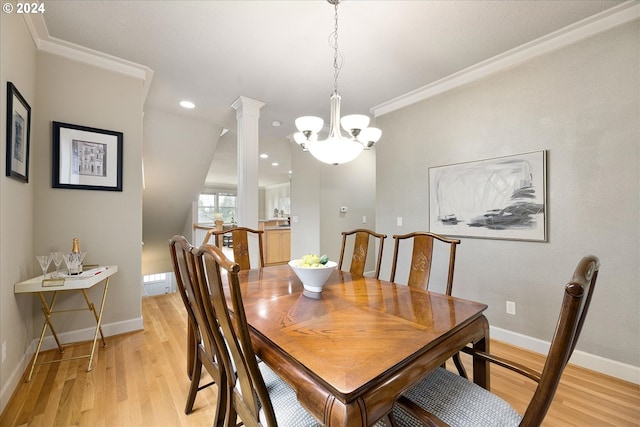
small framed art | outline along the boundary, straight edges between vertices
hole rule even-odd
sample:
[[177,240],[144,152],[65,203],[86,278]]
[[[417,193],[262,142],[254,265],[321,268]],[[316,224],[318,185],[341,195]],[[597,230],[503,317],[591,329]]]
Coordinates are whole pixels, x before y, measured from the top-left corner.
[[29,176],[30,129],[31,119],[31,109],[29,105],[16,88],[11,82],[7,82],[7,127],[6,168],[6,175],[27,184]]
[[123,133],[77,125],[58,122],[53,122],[52,171],[52,187],[57,188],[112,191],[122,191]]

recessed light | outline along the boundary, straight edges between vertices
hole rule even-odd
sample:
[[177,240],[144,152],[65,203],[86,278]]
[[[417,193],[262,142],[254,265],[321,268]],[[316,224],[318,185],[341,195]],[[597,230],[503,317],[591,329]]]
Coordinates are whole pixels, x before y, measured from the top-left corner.
[[277,166],[280,164],[276,162],[274,162],[273,161],[272,166]]
[[275,121],[272,121],[272,126],[275,127],[279,127],[281,126],[281,122],[277,120],[273,120]]
[[184,100],[180,102],[180,106],[187,109],[191,109],[195,108],[195,104],[194,103],[189,101]]
[[261,155],[260,153],[260,158],[261,158],[265,159],[269,157],[268,154],[264,153],[262,153]]

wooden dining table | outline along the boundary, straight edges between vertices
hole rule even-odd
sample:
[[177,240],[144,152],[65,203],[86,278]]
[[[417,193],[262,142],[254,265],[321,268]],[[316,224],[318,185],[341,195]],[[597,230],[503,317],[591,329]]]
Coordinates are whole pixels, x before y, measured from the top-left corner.
[[[294,389],[301,404],[327,426],[370,426],[389,412],[400,394],[469,343],[479,350],[488,351],[489,339],[489,325],[482,312],[488,307],[484,304],[336,270],[330,277],[321,293],[310,293],[304,290],[300,280],[287,264],[239,272],[243,299],[256,354]],[[489,388],[489,364],[476,358],[473,362],[473,381],[485,388]]]

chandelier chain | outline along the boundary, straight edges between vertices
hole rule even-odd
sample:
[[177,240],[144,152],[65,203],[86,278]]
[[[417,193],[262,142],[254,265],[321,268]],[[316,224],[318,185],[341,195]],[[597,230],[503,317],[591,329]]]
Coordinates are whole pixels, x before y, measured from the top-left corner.
[[335,25],[334,23],[333,42],[332,44],[334,49],[334,64],[333,62],[334,70],[334,93],[337,94],[338,92],[338,77],[340,69],[338,62],[338,1],[336,1],[334,5],[335,10],[334,17]]

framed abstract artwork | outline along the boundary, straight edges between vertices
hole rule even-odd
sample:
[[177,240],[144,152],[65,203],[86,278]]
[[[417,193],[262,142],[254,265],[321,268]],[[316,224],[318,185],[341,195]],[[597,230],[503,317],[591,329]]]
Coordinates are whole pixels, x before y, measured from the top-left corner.
[[52,187],[57,188],[112,191],[122,191],[123,139],[123,132],[112,131],[65,123],[53,122],[52,171]]
[[429,168],[429,223],[431,232],[450,236],[535,241],[547,241],[546,212],[546,150],[533,152],[470,162]]
[[27,184],[29,177],[30,130],[31,118],[31,109],[29,105],[16,88],[11,82],[7,82],[7,120],[6,131],[7,135],[6,158],[6,175]]

